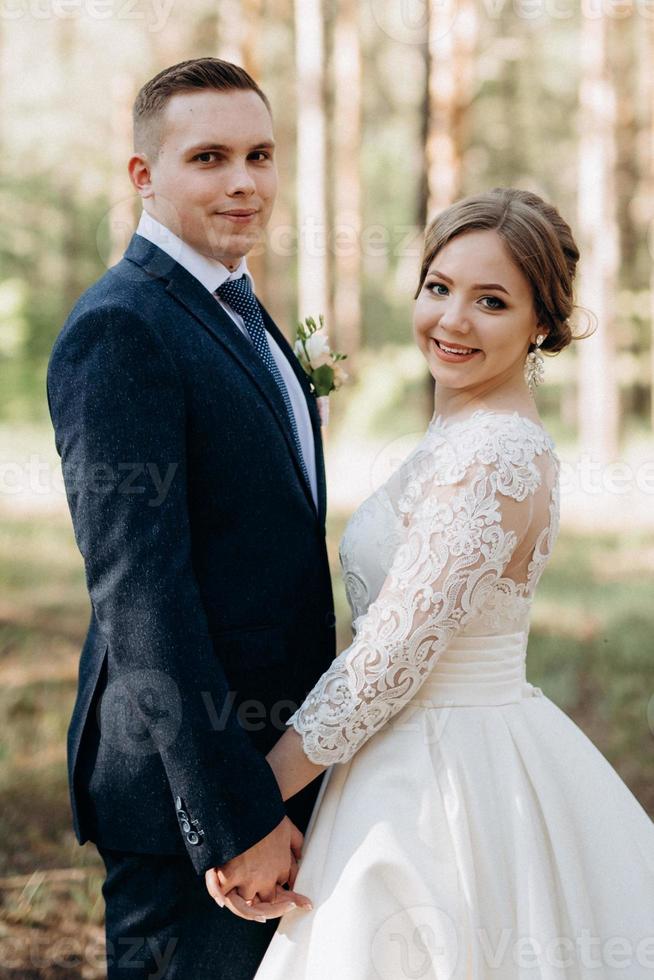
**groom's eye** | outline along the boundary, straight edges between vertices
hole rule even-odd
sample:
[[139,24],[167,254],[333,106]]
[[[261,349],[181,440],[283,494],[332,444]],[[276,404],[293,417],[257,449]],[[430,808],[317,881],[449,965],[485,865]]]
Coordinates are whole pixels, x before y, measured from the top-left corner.
[[207,158],[216,157],[219,155],[214,151],[207,151],[195,155],[192,160],[199,160],[200,162],[207,163],[212,161]]

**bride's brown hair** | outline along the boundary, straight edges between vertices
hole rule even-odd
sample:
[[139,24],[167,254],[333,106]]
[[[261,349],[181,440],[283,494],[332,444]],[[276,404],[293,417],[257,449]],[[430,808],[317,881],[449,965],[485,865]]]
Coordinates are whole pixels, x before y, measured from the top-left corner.
[[550,330],[539,349],[553,354],[562,350],[574,340],[588,337],[594,330],[574,335],[569,320],[574,310],[581,309],[574,304],[573,286],[579,254],[571,229],[554,207],[532,192],[509,187],[497,187],[485,193],[469,196],[456,202],[439,213],[427,227],[418,288],[414,298],[419,295],[429,268],[436,254],[453,238],[472,230],[495,230],[502,239],[511,258],[530,283],[534,299],[534,307],[539,321]]

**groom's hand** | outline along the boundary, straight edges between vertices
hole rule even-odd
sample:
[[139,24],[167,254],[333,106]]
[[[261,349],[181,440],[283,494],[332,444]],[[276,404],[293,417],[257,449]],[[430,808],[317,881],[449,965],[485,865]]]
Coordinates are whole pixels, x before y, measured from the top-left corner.
[[297,893],[280,889],[280,885],[294,882],[303,842],[303,835],[286,816],[273,831],[246,851],[235,857],[224,865],[205,872],[205,882],[209,893],[219,905],[226,906],[236,915],[249,920],[264,921],[268,918],[281,916],[294,907],[311,908],[310,900]]

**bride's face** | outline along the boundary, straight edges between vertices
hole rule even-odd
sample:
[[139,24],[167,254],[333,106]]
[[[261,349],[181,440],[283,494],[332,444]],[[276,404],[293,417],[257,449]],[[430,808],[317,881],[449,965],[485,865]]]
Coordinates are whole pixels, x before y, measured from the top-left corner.
[[[523,368],[530,343],[535,343],[537,333],[547,333],[546,328],[539,328],[530,283],[510,257],[499,235],[493,230],[472,230],[454,238],[438,252],[432,260],[414,308],[414,336],[436,382],[444,387],[458,389],[494,387],[513,382],[524,383]],[[475,348],[471,356],[449,355],[439,350],[438,341],[453,348]]]

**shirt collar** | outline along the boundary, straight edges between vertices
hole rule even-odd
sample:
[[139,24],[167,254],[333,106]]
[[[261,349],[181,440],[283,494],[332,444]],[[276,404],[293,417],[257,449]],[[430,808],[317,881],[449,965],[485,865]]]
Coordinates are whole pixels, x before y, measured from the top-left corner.
[[244,274],[248,276],[254,292],[254,283],[244,255],[237,267],[232,273],[221,261],[205,256],[176,235],[147,212],[144,209],[135,232],[158,247],[183,267],[192,275],[208,290],[213,294],[227,279],[238,279]]

